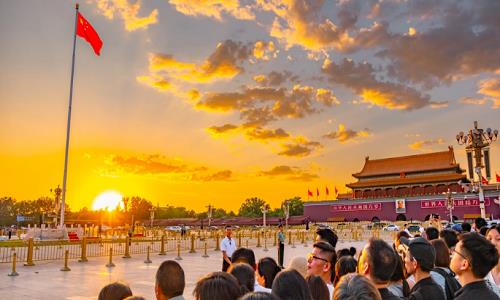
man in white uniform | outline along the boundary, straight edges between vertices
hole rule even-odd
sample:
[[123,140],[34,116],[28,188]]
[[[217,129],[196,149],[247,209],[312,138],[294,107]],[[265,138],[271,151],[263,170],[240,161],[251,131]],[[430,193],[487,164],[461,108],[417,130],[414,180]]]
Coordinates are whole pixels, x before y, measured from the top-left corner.
[[222,272],[226,272],[228,268],[231,263],[231,258],[234,252],[237,248],[235,240],[231,238],[232,232],[232,231],[230,226],[226,226],[226,234],[225,238],[221,241],[220,248],[222,252],[223,257]]

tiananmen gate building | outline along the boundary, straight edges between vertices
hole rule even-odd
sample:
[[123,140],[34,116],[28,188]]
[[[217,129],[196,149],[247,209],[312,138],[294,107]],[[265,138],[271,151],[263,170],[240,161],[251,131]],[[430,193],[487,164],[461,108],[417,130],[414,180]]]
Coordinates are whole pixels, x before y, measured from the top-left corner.
[[[453,148],[449,146],[447,151],[436,152],[416,155],[378,159],[372,159],[366,157],[364,165],[361,171],[352,175],[358,181],[345,185],[353,191],[348,194],[340,194],[337,200],[327,201],[307,201],[304,206],[304,216],[313,221],[362,221],[385,220],[391,221],[400,220],[423,220],[431,214],[438,214],[444,219],[449,219],[449,211],[447,207],[448,189],[452,192],[452,198],[454,202],[453,215],[455,219],[471,219],[480,216],[479,199],[478,192],[463,190],[470,185],[465,172],[455,160]],[[500,207],[497,203],[500,192],[497,186],[484,186],[486,217],[496,218],[500,217]]]

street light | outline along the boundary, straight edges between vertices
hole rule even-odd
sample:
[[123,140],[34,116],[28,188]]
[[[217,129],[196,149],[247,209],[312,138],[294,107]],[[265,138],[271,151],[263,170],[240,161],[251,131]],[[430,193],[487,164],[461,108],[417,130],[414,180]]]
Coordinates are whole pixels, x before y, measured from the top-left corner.
[[208,214],[207,212],[208,220],[208,229],[210,230],[211,223],[212,213],[212,207],[210,203],[207,207],[208,209]]
[[261,208],[261,210],[263,214],[263,227],[265,231],[266,229],[266,215],[269,210],[269,206],[270,205],[266,204]]
[[150,225],[151,229],[153,227],[154,217],[154,216],[156,209],[155,207],[151,207],[149,210],[150,214],[150,221],[151,221]]
[[289,212],[289,207],[290,203],[289,201],[285,201],[284,205],[285,207],[284,206],[285,222],[285,226],[286,230],[288,230],[288,226]]
[[[474,120],[474,128],[467,133],[461,132],[456,135],[456,139],[459,145],[467,145],[465,146],[467,156],[469,172],[469,176],[472,180],[474,179],[473,169],[478,177],[479,195],[481,217],[485,218],[484,192],[482,186],[482,173],[481,169],[485,166],[486,176],[487,180],[491,178],[489,154],[489,145],[498,139],[498,129],[492,130],[490,127],[485,130],[478,128],[478,122]],[[473,154],[475,161],[475,167],[473,168]],[[485,164],[483,166],[483,155]]]
[[447,195],[447,202],[446,204],[448,211],[449,209],[450,223],[453,223],[453,217],[452,212],[454,208],[454,200],[452,197],[453,194],[456,194],[456,192],[451,192],[451,191],[448,187],[448,189],[447,193],[442,193]]

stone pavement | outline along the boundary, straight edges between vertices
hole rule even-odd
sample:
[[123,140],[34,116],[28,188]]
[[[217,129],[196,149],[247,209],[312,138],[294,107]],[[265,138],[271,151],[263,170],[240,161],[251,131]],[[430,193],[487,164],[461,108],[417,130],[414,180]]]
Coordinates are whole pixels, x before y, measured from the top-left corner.
[[[14,277],[7,276],[11,270],[11,264],[0,264],[0,299],[52,299],[85,300],[96,299],[101,288],[108,283],[120,280],[129,284],[134,295],[141,295],[150,300],[155,299],[154,288],[156,270],[162,261],[175,258],[176,254],[171,252],[164,256],[156,254],[151,255],[152,264],[145,264],[146,255],[134,255],[129,260],[118,257],[113,258],[116,267],[112,268],[105,267],[108,258],[103,257],[91,258],[85,263],[80,263],[75,260],[69,260],[71,271],[65,272],[60,271],[64,261],[35,261],[35,266],[29,267],[18,265],[17,270],[20,276]],[[186,287],[184,295],[186,299],[193,299],[192,292],[198,279],[211,272],[220,270],[222,261],[220,252],[208,251],[209,257],[203,259],[201,250],[196,253],[182,253],[183,260],[179,261],[185,272],[186,280]],[[305,256],[311,251],[312,245],[309,241],[308,248],[301,244],[292,249],[288,244],[285,248],[285,266],[295,256]],[[254,248],[257,260],[263,257],[269,256],[277,259],[277,247],[270,247],[268,252],[264,252],[262,248]],[[366,242],[339,242],[337,249],[354,246],[359,250]]]

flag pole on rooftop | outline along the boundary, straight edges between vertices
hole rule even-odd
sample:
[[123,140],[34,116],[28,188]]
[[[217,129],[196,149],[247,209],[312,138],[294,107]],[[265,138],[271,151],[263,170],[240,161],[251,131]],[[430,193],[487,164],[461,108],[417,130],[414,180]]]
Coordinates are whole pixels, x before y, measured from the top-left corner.
[[61,203],[60,220],[60,227],[64,229],[65,200],[66,198],[67,176],[68,161],[69,151],[70,134],[71,122],[72,101],[73,91],[74,72],[75,60],[76,38],[76,34],[77,28],[79,4],[77,3],[75,7],[75,21],[73,41],[72,60],[71,71],[69,100],[68,111],[67,129],[66,136],[65,157],[63,178],[62,197]]

